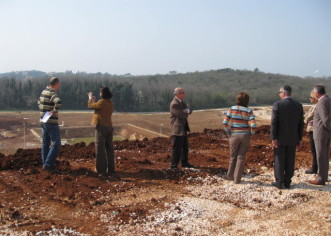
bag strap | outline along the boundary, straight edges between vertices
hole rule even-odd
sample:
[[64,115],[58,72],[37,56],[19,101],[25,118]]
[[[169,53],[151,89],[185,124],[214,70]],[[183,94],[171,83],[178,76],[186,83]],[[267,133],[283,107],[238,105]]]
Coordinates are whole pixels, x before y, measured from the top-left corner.
[[244,121],[248,121],[246,120],[245,120],[243,116],[239,106],[237,106],[238,108],[238,110],[241,116]]

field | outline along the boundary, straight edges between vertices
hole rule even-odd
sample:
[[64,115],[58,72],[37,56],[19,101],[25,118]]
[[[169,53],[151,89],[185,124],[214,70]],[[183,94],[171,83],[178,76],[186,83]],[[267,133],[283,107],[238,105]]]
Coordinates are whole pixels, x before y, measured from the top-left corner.
[[[237,185],[224,179],[228,163],[228,141],[221,125],[222,116],[219,110],[195,112],[190,119],[192,132],[189,137],[190,147],[190,162],[198,167],[194,169],[169,170],[171,149],[169,114],[115,114],[113,120],[119,135],[140,139],[135,141],[114,141],[117,172],[115,176],[107,177],[98,177],[94,168],[95,164],[94,145],[81,143],[63,146],[57,163],[62,173],[58,175],[51,175],[41,170],[40,143],[33,134],[27,132],[26,143],[35,144],[31,149],[20,149],[23,143],[22,124],[23,117],[27,117],[29,130],[37,128],[38,113],[0,113],[0,130],[6,133],[6,137],[2,135],[0,142],[3,146],[0,152],[6,151],[6,155],[0,154],[0,234],[21,235],[256,235],[331,235],[331,183],[321,187],[312,186],[304,182],[312,176],[304,174],[304,169],[310,164],[309,137],[305,136],[303,146],[297,151],[296,168],[292,190],[279,190],[272,187],[273,152],[269,140],[269,131],[267,116],[262,112],[258,119],[260,127],[252,140],[245,167],[245,174],[242,184]],[[66,127],[88,127],[91,113],[73,113],[67,112],[60,115]]]
[[[40,147],[40,139],[41,131],[39,123],[39,112],[0,112],[0,152],[7,154],[13,153],[19,148],[31,148]],[[120,138],[133,140],[137,139],[141,140],[146,137],[150,138],[162,136],[166,137],[171,136],[169,113],[115,113],[113,116],[113,124],[115,128],[115,139],[120,140]],[[68,111],[61,112],[59,120],[61,125],[65,125],[61,129],[63,132],[61,137],[71,143],[71,139],[85,139],[89,142],[94,135],[94,128],[90,125],[92,112],[87,112]],[[195,111],[190,118],[190,127],[193,132],[202,132],[204,128],[216,129],[222,127],[222,116],[220,116],[220,110]],[[66,129],[72,135],[65,139]],[[264,119],[259,119],[260,123],[265,123]],[[25,138],[24,142],[24,122],[25,124]],[[31,130],[36,131],[31,133]]]

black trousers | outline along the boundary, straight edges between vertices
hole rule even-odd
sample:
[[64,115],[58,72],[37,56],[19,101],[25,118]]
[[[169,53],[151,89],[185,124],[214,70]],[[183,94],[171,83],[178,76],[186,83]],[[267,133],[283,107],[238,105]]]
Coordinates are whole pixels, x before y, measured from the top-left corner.
[[177,167],[179,160],[181,160],[181,164],[184,165],[188,163],[188,140],[187,136],[174,136],[173,139],[172,155],[171,162],[171,167]]
[[310,142],[311,147],[312,159],[313,157],[312,162],[312,171],[316,173],[318,172],[317,158],[316,151],[315,142],[313,136],[313,132],[309,132]]
[[291,182],[291,178],[292,178],[294,174],[295,160],[296,150],[296,146],[278,146],[280,147],[274,149],[274,160],[275,164],[274,169],[274,173],[277,184],[278,183],[290,184]]

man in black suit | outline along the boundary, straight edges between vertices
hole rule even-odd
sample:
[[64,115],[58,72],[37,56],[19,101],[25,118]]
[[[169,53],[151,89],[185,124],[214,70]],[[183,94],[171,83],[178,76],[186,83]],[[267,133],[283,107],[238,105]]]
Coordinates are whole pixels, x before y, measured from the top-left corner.
[[276,182],[271,184],[279,189],[290,188],[291,180],[294,174],[296,146],[301,144],[303,133],[304,124],[303,115],[304,114],[302,105],[291,98],[292,89],[288,84],[279,89],[280,101],[276,102],[273,106],[271,124],[271,133],[272,145],[274,149],[274,173]]

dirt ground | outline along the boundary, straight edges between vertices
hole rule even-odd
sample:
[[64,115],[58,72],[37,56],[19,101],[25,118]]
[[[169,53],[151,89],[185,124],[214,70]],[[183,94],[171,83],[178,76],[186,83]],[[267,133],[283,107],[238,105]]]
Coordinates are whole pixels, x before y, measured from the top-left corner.
[[[0,152],[7,154],[15,153],[18,148],[35,148],[40,147],[40,140],[32,134],[31,129],[37,130],[40,129],[39,120],[39,112],[0,112]],[[112,118],[113,124],[116,127],[120,127],[120,131],[117,135],[124,136],[124,138],[143,139],[144,137],[151,138],[162,136],[167,136],[171,135],[169,113],[115,113]],[[190,125],[192,132],[202,132],[204,128],[215,129],[221,128],[223,116],[220,114],[220,110],[207,110],[203,111],[195,111],[190,117]],[[90,111],[83,112],[79,111],[61,111],[59,119],[59,123],[64,125],[61,129],[68,127],[90,127],[92,112]],[[268,123],[269,122],[257,117],[259,125]],[[25,143],[24,141],[24,123],[26,123],[26,130]]]
[[117,174],[109,177],[98,177],[94,168],[95,164],[94,145],[77,144],[73,146],[62,146],[57,164],[62,173],[57,175],[51,175],[40,168],[41,164],[40,149],[19,149],[16,153],[9,155],[0,154],[0,235],[248,235],[331,235],[331,183],[321,187],[312,186],[304,182],[312,176],[304,175],[304,170],[310,163],[308,136],[304,138],[304,145],[297,151],[296,168],[292,189],[281,191],[274,188],[269,184],[273,181],[273,153],[269,139],[269,126],[260,126],[257,133],[252,140],[245,167],[245,174],[242,184],[237,185],[222,178],[226,171],[228,163],[228,141],[222,129],[205,129],[200,133],[193,133],[189,135],[190,151],[190,162],[198,167],[194,169],[181,169],[177,171],[169,170],[172,139],[160,137],[141,141],[128,141],[114,142]]

